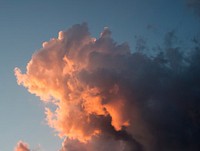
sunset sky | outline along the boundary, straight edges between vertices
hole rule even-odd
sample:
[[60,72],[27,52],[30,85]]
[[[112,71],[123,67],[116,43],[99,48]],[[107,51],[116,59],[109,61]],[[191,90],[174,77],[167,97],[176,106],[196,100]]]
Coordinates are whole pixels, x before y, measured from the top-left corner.
[[[94,133],[98,134],[100,128],[86,126],[79,131],[88,130],[88,134],[77,136],[59,125],[62,121],[57,114],[58,121],[47,119],[50,114],[45,108],[55,108],[44,101],[50,98],[41,98],[49,95],[56,100],[64,100],[57,106],[59,109],[59,115],[63,115],[68,108],[62,108],[65,100],[63,93],[64,89],[58,90],[47,81],[40,81],[38,77],[41,76],[46,80],[49,76],[43,75],[39,68],[43,71],[52,67],[53,62],[59,64],[55,68],[63,64],[59,62],[63,59],[67,66],[66,71],[79,80],[89,87],[108,83],[113,80],[109,76],[116,78],[122,76],[121,74],[115,77],[114,73],[125,72],[129,81],[136,74],[131,71],[127,72],[135,67],[134,57],[127,57],[127,54],[142,50],[149,57],[157,55],[158,50],[170,47],[177,47],[184,51],[193,48],[193,42],[197,42],[199,49],[200,31],[200,0],[56,0],[51,0],[47,1],[43,0],[0,0],[0,98],[0,151],[12,151],[20,140],[26,142],[32,151],[58,151],[65,143],[64,138],[68,135],[76,138],[81,145],[86,140],[92,138]],[[111,126],[117,131],[132,124],[132,122],[126,112],[126,107],[122,108],[118,103],[127,105],[127,99],[124,104],[122,99],[126,99],[128,91],[124,92],[126,88],[130,90],[132,86],[128,87],[126,81],[121,80],[118,85],[113,83],[112,88],[108,89],[109,93],[116,94],[117,101],[100,103],[100,108],[95,108],[96,103],[104,97],[92,98],[87,94],[100,92],[99,87],[105,91],[104,86],[99,86],[98,89],[86,90],[80,93],[83,98],[96,100],[95,104],[85,103],[86,113],[105,116],[109,115],[112,119]],[[66,48],[76,49],[79,55],[79,46],[86,54],[80,53],[81,57],[71,57],[65,52],[67,57],[53,59],[48,56],[55,55],[50,53],[53,49],[57,49],[61,51]],[[95,52],[106,54],[107,60],[101,56],[87,59],[87,53]],[[146,76],[141,80],[139,75],[144,72],[136,71],[137,77],[143,84],[145,80],[150,85],[153,80],[149,82]],[[146,68],[147,61],[144,63],[145,68],[141,67],[143,70],[152,68],[157,70],[157,67],[152,61],[148,60],[152,66]],[[46,89],[52,89],[51,91],[40,89],[37,86],[46,82],[49,84]],[[68,74],[59,75],[52,73],[50,78],[62,78],[61,82],[66,80],[62,77]],[[130,114],[136,114],[133,109],[143,112],[144,108],[136,107],[132,106]],[[64,45],[60,46],[59,40],[66,42],[68,38],[72,44],[69,46]],[[103,80],[100,78],[104,77],[103,71],[95,72],[100,68],[105,69],[108,76]],[[166,35],[171,36],[175,44],[167,43]],[[146,95],[146,90],[139,90],[146,84],[144,84],[135,91],[141,94],[141,91]],[[79,74],[74,73],[74,66],[78,65],[78,70]],[[113,54],[111,61],[107,58],[107,54]],[[27,66],[31,59],[34,64]],[[136,102],[132,104],[141,106],[141,103]],[[63,133],[63,138],[58,137],[59,133]],[[81,42],[77,42],[75,38],[80,38]],[[145,71],[151,78],[151,72]],[[125,56],[117,59],[116,55]],[[78,94],[71,94],[75,99]],[[148,148],[145,141],[140,141]],[[30,76],[27,72],[28,68],[31,71]],[[173,81],[177,81],[172,77],[168,79]],[[140,85],[140,81],[136,82],[132,83]],[[72,86],[74,88],[78,90],[79,86]],[[73,83],[73,78],[67,79]],[[52,70],[59,74],[59,70]],[[94,75],[87,75],[95,71]],[[137,62],[142,63],[136,57]],[[177,98],[181,95],[173,95]],[[56,38],[55,42],[50,39]],[[46,42],[47,47],[42,45]],[[136,122],[137,120],[142,117],[136,117]],[[150,123],[155,120],[149,119]],[[131,136],[132,134],[132,126],[130,132]],[[132,141],[138,139],[133,137]],[[151,151],[151,149],[146,149],[145,151]],[[87,62],[94,63],[88,65]],[[162,74],[159,72],[158,78]],[[110,64],[105,61],[113,62]],[[41,74],[36,76],[35,73]],[[120,90],[125,87],[124,91]],[[123,67],[127,64],[127,68]],[[199,72],[195,70],[194,73]],[[107,110],[105,114],[104,109]]]

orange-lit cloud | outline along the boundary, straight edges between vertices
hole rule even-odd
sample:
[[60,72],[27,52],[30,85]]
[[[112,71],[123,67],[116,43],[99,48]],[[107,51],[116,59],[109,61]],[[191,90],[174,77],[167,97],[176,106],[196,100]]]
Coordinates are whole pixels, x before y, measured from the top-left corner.
[[[19,84],[21,84],[28,88],[31,93],[35,94],[45,101],[53,102],[57,108],[53,113],[50,109],[46,108],[47,120],[50,125],[58,130],[61,136],[67,136],[71,138],[76,138],[85,141],[100,131],[99,126],[91,126],[91,122],[90,115],[105,116],[111,115],[112,119],[112,125],[118,130],[120,130],[122,126],[128,126],[128,119],[120,118],[121,114],[120,113],[123,108],[123,103],[117,98],[111,102],[104,104],[102,100],[107,99],[102,94],[105,88],[97,86],[91,86],[83,81],[81,79],[84,73],[91,74],[100,67],[102,63],[92,65],[91,61],[96,53],[100,53],[102,55],[106,55],[110,57],[114,57],[121,51],[128,50],[123,53],[129,53],[129,48],[125,45],[116,45],[110,37],[110,32],[107,28],[101,33],[101,37],[94,42],[94,38],[91,38],[87,30],[86,24],[74,26],[66,32],[59,32],[59,35],[57,39],[53,39],[43,44],[43,48],[34,54],[27,66],[27,73],[22,75],[20,69],[16,68],[15,73]],[[115,83],[109,85],[111,91]],[[99,84],[101,84],[101,79],[99,79]],[[115,68],[114,66],[109,68]]]
[[19,141],[17,144],[17,145],[14,150],[15,151],[30,151],[28,144],[22,141]]
[[[116,59],[122,55],[130,56],[130,48],[125,44],[118,45],[111,39],[111,33],[108,28],[105,28],[98,39],[91,37],[88,31],[86,23],[81,25],[75,25],[66,32],[59,32],[58,38],[51,39],[49,42],[44,42],[42,48],[34,54],[27,66],[27,70],[26,74],[22,74],[19,68],[15,68],[15,73],[18,83],[24,86],[32,93],[40,97],[43,101],[51,103],[57,108],[54,111],[47,107],[46,108],[47,122],[52,127],[56,129],[61,137],[66,136],[70,139],[76,139],[84,143],[92,139],[92,137],[100,135],[105,129],[102,122],[105,120],[110,119],[107,125],[114,131],[119,131],[128,126],[131,119],[125,114],[125,109],[124,98],[120,91],[116,81],[112,77],[106,70],[119,70],[123,65]],[[103,69],[105,70],[105,76]]]
[[[45,111],[47,123],[58,132],[59,136],[65,138],[61,151],[107,151],[111,150],[120,151],[157,151],[167,149],[169,150],[186,148],[190,149],[196,148],[196,137],[192,138],[190,134],[194,134],[198,130],[198,122],[196,114],[192,109],[198,112],[198,105],[194,105],[199,99],[199,80],[192,80],[199,78],[200,73],[198,68],[200,64],[198,51],[191,52],[191,56],[184,58],[184,54],[172,45],[174,37],[173,31],[166,34],[165,41],[166,47],[163,52],[150,56],[141,52],[132,53],[126,43],[118,44],[111,38],[111,31],[107,28],[104,29],[99,38],[92,38],[88,31],[87,25],[84,23],[75,25],[66,31],[59,32],[58,38],[54,38],[47,42],[44,42],[42,48],[33,54],[32,58],[27,65],[26,73],[22,73],[19,68],[15,68],[15,73],[18,84],[27,88],[30,93],[34,94],[47,104]],[[199,51],[199,45],[194,49]],[[183,126],[185,121],[187,126]],[[188,144],[183,143],[188,141]]]

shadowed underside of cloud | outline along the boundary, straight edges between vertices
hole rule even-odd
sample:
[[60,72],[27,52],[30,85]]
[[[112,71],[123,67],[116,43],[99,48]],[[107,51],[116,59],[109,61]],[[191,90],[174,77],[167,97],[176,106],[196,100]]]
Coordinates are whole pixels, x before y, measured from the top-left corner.
[[17,145],[14,150],[15,151],[30,151],[28,144],[22,141],[19,141],[17,144]]
[[91,37],[88,31],[87,25],[84,23],[75,25],[66,31],[60,32],[58,38],[54,38],[47,42],[43,42],[43,48],[34,53],[31,59],[27,65],[27,70],[25,74],[21,73],[20,69],[16,68],[15,73],[18,83],[27,88],[29,92],[39,96],[47,105],[45,112],[48,124],[58,132],[61,137],[67,137],[63,143],[61,151],[107,151],[111,150],[120,151],[179,151],[196,151],[200,150],[199,142],[200,128],[200,48],[197,42],[191,50],[183,50],[179,47],[173,47],[174,32],[170,32],[166,35],[165,42],[165,46],[160,53],[156,54],[152,57],[139,51],[132,53],[127,44],[117,44],[111,37],[111,33],[109,29],[105,28],[98,39]]

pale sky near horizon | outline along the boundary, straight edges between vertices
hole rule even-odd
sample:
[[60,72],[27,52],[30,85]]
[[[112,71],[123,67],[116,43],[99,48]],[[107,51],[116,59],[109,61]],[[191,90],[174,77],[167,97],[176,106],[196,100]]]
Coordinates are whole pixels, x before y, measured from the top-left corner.
[[161,42],[165,33],[174,30],[181,39],[189,43],[193,35],[199,34],[200,18],[193,10],[188,8],[185,0],[107,0],[56,0],[58,1],[51,0],[47,1],[43,0],[20,0],[16,1],[12,0],[0,0],[0,88],[0,151],[12,151],[19,139],[29,143],[31,149],[39,148],[45,151],[53,151],[58,150],[61,146],[62,141],[50,127],[45,123],[44,106],[35,95],[30,94],[24,87],[17,85],[16,78],[13,71],[15,67],[19,67],[25,72],[26,65],[35,51],[41,48],[43,42],[57,36],[59,31],[67,29],[75,24],[85,22],[88,24],[89,30],[92,36],[98,37],[104,27],[109,27],[112,32],[113,39],[120,43],[124,42],[128,42],[133,52],[135,47],[135,36],[144,37],[149,43],[150,46]]

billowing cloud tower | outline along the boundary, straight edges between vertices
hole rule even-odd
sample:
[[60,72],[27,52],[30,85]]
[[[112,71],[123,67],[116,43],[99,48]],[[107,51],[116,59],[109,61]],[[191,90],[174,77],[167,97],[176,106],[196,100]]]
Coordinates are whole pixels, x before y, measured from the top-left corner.
[[[175,48],[171,46],[167,47],[161,52],[152,57],[140,52],[132,53],[126,43],[118,44],[111,38],[111,31],[107,28],[105,28],[98,39],[94,38],[89,34],[87,24],[76,24],[66,31],[59,32],[58,38],[54,38],[47,42],[44,42],[42,48],[33,54],[32,58],[27,65],[27,70],[24,75],[19,68],[15,68],[15,73],[18,84],[27,88],[29,92],[38,96],[45,102],[46,106],[45,113],[48,124],[57,131],[60,137],[65,137],[61,151],[134,151],[179,150],[177,149],[198,151],[198,141],[200,130],[199,118],[200,114],[199,109],[200,105],[199,101],[200,97],[200,71],[199,69],[200,61],[199,45],[186,56],[179,48]],[[168,42],[171,38],[168,35]]]

